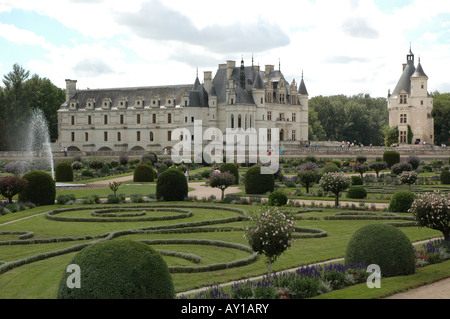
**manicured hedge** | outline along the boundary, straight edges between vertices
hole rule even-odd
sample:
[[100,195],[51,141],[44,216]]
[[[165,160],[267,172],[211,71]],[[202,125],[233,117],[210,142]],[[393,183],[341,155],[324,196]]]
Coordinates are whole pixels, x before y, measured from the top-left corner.
[[40,206],[47,205],[54,205],[56,196],[56,185],[51,175],[45,172],[41,171],[33,171],[26,174],[22,177],[28,181],[28,187],[24,191],[19,194],[19,200],[23,202],[28,202],[28,201]]
[[261,166],[253,166],[248,169],[245,175],[244,181],[246,194],[263,194],[267,192],[274,192],[275,183],[273,174],[261,174]]

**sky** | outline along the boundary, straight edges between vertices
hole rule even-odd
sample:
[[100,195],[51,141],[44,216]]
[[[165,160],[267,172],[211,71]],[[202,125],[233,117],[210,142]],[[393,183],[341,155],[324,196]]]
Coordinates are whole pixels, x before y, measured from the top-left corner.
[[410,49],[414,53],[416,66],[419,59],[427,76],[429,92],[450,93],[450,1],[444,0],[216,0],[0,0],[0,78],[10,73],[15,62],[33,74],[49,79],[57,86],[65,89],[65,79],[77,80],[77,89],[193,84],[197,75],[202,83],[204,71],[211,71],[214,76],[220,64],[232,59],[239,65],[242,58],[247,66],[253,63],[263,69],[267,65],[273,65],[282,72],[289,83],[293,80],[298,84],[303,76],[310,97],[319,96],[369,94],[373,97],[386,97],[389,89],[393,90],[402,73],[402,66]]

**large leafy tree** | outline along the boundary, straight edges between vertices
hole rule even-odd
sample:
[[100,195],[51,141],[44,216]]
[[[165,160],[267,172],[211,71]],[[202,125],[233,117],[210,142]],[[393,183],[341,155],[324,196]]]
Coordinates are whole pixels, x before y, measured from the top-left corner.
[[434,119],[434,134],[435,136],[434,140],[435,144],[439,145],[444,144],[448,144],[450,136],[450,93],[442,94],[436,91],[432,94],[433,98],[433,106],[432,115]]
[[49,126],[50,136],[52,140],[58,139],[58,130],[57,111],[60,105],[64,102],[65,96],[64,90],[61,89],[52,84],[50,80],[34,75],[30,78],[30,72],[26,70],[18,64],[14,64],[12,71],[7,74],[3,77],[3,87],[0,87],[0,150],[22,150],[25,144],[28,122],[33,108],[38,108],[42,109]]

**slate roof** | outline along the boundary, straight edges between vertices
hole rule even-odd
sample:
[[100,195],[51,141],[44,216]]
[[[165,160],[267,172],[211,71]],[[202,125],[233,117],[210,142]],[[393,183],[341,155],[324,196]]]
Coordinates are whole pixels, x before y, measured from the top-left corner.
[[[95,100],[96,107],[101,107],[102,99],[111,99],[113,108],[118,106],[120,100],[124,99],[128,102],[128,106],[134,106],[135,101],[138,97],[142,97],[144,100],[144,106],[150,106],[151,100],[158,97],[161,101],[161,105],[167,105],[166,102],[168,98],[175,98],[176,104],[179,104],[184,94],[188,93],[192,90],[193,86],[192,84],[188,84],[184,85],[159,86],[143,87],[118,88],[104,89],[93,89],[77,90],[76,94],[69,98],[78,100],[78,109],[84,109],[86,106],[86,102],[91,99]],[[63,109],[68,107],[69,103],[65,103],[60,107]]]
[[401,76],[394,90],[390,96],[395,97],[399,95],[402,90],[406,91],[409,95],[411,92],[411,82],[410,78],[414,73],[416,69],[415,68],[413,62],[408,62],[405,67]]

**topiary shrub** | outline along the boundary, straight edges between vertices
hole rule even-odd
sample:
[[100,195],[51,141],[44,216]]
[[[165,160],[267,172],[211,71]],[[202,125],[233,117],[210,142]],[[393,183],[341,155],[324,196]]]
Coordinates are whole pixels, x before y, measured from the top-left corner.
[[150,165],[146,164],[140,164],[138,165],[137,165],[134,171],[133,180],[135,182],[153,182],[154,180],[154,171],[153,169]]
[[57,164],[55,168],[55,178],[56,182],[69,182],[73,181],[73,170],[72,165],[68,162],[62,162],[58,164]]
[[445,185],[449,185],[450,183],[450,171],[448,170],[442,170],[441,174],[440,175],[440,180],[441,184]]
[[70,264],[79,265],[81,283],[80,288],[69,288],[67,284],[70,279],[71,272],[64,271],[58,287],[57,299],[174,299],[174,291],[173,282],[166,263],[158,252],[146,244],[129,240],[112,240],[97,243],[83,249],[75,255]]
[[391,168],[391,173],[394,174],[398,175],[405,171],[412,171],[413,169],[412,165],[405,161],[403,162],[394,164]]
[[19,193],[19,200],[23,202],[31,202],[35,204],[40,206],[45,205],[54,205],[56,197],[56,187],[55,182],[50,174],[42,171],[31,171],[22,177],[28,181],[28,185],[25,190]]
[[405,234],[394,226],[383,224],[371,224],[358,229],[351,238],[347,246],[345,256],[345,265],[352,265],[362,263],[368,265],[375,264],[380,267],[382,277],[388,277],[413,274],[415,271],[415,251],[410,241]]
[[286,194],[280,190],[278,190],[271,193],[268,198],[268,202],[270,206],[282,206],[287,204],[288,198]]
[[267,192],[274,192],[275,183],[273,174],[261,174],[261,166],[254,166],[249,168],[246,173],[244,179],[245,190],[246,194],[263,194]]
[[157,180],[156,191],[156,195],[157,199],[162,199],[165,201],[183,201],[188,194],[188,185],[187,180],[183,173],[175,167],[173,167],[166,170],[160,174]]
[[220,165],[219,170],[223,173],[228,171],[229,172],[235,177],[235,183],[233,184],[238,184],[239,182],[239,174],[237,166],[233,163],[224,163]]
[[408,211],[411,207],[411,206],[414,201],[415,197],[414,193],[413,193],[409,191],[397,191],[392,197],[388,209],[391,212],[408,212]]
[[332,163],[330,163],[326,164],[322,169],[322,172],[323,174],[331,172],[339,172],[340,170],[338,166],[336,164]]
[[363,185],[363,179],[359,176],[351,176],[352,181],[352,185]]
[[383,161],[389,166],[387,167],[391,167],[395,164],[400,162],[400,155],[398,152],[394,151],[385,151],[383,154]]
[[355,186],[350,188],[349,188],[347,192],[347,197],[350,198],[358,199],[362,199],[367,197],[367,192],[364,187],[359,186]]

